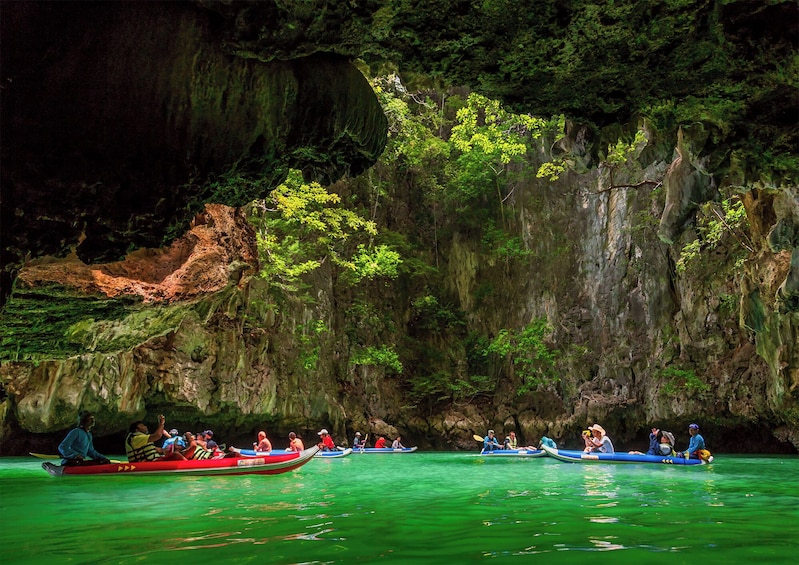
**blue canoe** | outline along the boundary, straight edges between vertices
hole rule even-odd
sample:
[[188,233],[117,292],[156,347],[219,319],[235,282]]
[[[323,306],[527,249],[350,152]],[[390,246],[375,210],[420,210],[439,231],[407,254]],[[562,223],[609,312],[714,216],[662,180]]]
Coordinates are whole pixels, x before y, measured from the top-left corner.
[[358,454],[394,454],[411,453],[416,451],[418,447],[410,447],[394,449],[389,447],[390,448],[357,448],[353,450],[353,453]]
[[704,461],[696,459],[687,459],[680,457],[671,457],[648,455],[641,455],[625,453],[588,453],[581,451],[574,451],[550,448],[542,445],[542,449],[550,456],[560,461],[575,463],[621,463],[644,464],[687,465],[701,465],[706,463]]
[[522,457],[533,458],[545,456],[546,452],[540,449],[527,450],[527,449],[497,449],[493,450],[487,450],[481,451],[479,455],[493,457]]

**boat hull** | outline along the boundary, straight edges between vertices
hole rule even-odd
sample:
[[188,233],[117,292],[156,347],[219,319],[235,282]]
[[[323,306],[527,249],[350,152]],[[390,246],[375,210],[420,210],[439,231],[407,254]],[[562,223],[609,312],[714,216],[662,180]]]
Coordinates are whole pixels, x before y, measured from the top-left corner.
[[615,453],[611,454],[601,453],[586,453],[582,451],[559,450],[543,446],[542,449],[550,456],[560,461],[575,463],[612,463],[643,464],[678,465],[688,466],[705,464],[704,461],[696,459],[687,459],[680,457],[669,457],[649,455],[640,455],[625,453]]
[[313,457],[318,458],[338,458],[345,457],[354,452],[351,448],[347,448],[343,450],[333,451],[320,451]]
[[546,456],[546,452],[539,449],[532,450],[520,449],[515,450],[511,449],[509,450],[504,450],[482,451],[479,455],[489,457],[513,457],[534,458]]
[[398,449],[388,448],[362,448],[354,449],[353,452],[355,454],[399,454],[410,453],[414,452],[419,448],[415,447],[409,447],[405,448]]
[[203,460],[159,461],[128,463],[115,463],[104,465],[70,466],[60,466],[46,461],[41,465],[51,476],[78,476],[160,475],[172,475],[176,474],[191,475],[235,475],[254,474],[267,475],[284,473],[299,468],[313,458],[319,448],[315,446],[302,452],[287,452],[271,457],[237,457]]

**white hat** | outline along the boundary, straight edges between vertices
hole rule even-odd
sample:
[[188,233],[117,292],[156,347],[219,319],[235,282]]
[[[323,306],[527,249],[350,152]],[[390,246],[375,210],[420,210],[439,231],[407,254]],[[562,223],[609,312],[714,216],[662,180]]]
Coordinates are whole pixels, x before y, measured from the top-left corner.
[[594,424],[588,428],[589,430],[596,431],[600,432],[603,435],[607,435],[603,427],[597,424]]
[[355,434],[356,436],[360,436],[361,434],[358,430]]
[[327,430],[323,428],[318,433],[319,436],[323,435],[328,434],[328,430]]

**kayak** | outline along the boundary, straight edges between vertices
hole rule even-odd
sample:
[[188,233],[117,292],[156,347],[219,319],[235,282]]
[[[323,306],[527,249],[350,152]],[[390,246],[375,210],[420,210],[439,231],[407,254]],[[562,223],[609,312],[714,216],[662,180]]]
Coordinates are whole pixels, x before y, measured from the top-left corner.
[[546,452],[541,449],[535,449],[531,450],[523,449],[496,449],[492,451],[481,451],[479,455],[483,456],[498,457],[524,457],[533,458],[545,456]]
[[354,452],[351,448],[347,448],[343,450],[333,451],[319,451],[315,456],[315,458],[336,458],[345,457]]
[[394,454],[411,453],[416,451],[418,447],[408,447],[395,449],[388,447],[390,448],[358,448],[353,450],[353,453],[359,454]]
[[286,452],[268,457],[232,457],[202,460],[153,461],[129,463],[114,463],[102,465],[72,466],[60,466],[47,461],[43,462],[42,467],[51,475],[57,477],[71,475],[163,475],[172,474],[195,475],[233,475],[256,474],[267,475],[284,473],[298,468],[310,461],[318,451],[318,447],[314,446],[301,452]]
[[698,459],[686,459],[682,457],[672,457],[649,455],[641,455],[625,453],[604,453],[563,450],[542,446],[542,449],[550,456],[560,461],[576,463],[612,463],[655,464],[678,465],[701,465],[706,463]]
[[[233,451],[244,457],[273,457],[282,455],[289,452],[281,450],[274,450],[267,452],[233,448]],[[351,454],[353,450],[350,448],[341,448],[337,451],[324,451],[320,450],[315,455],[316,458],[336,458],[345,457]]]

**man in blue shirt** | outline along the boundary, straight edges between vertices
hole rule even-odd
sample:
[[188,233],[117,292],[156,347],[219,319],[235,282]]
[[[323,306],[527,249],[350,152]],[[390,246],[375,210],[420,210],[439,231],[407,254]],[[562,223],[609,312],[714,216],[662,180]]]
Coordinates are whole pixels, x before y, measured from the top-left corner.
[[488,430],[488,435],[483,439],[484,444],[483,451],[492,451],[496,448],[501,450],[501,447],[498,442],[494,434],[494,430]]
[[93,438],[90,430],[95,426],[95,418],[93,414],[89,412],[84,412],[81,416],[77,427],[71,430],[59,446],[58,449],[62,457],[62,465],[83,465],[106,464],[110,463],[109,459],[104,456],[95,450],[93,444]]
[[676,455],[683,457],[694,459],[700,459],[699,450],[705,449],[705,445],[704,438],[699,433],[699,426],[695,423],[689,424],[689,433],[691,437],[688,448],[685,452],[679,453]]

